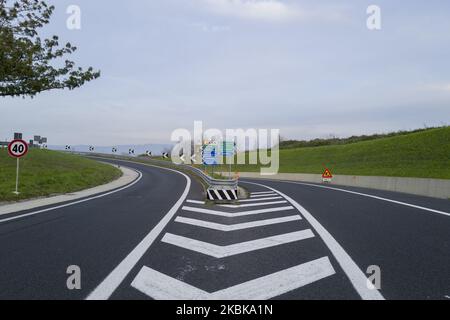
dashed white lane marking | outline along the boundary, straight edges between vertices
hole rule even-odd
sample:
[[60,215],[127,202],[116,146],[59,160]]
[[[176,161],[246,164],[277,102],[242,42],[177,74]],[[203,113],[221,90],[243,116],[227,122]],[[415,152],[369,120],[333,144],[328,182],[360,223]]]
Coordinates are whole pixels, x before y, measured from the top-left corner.
[[237,285],[230,288],[211,293],[202,290],[156,271],[147,267],[143,267],[133,282],[132,286],[143,293],[154,299],[161,300],[267,300],[279,296],[335,274],[335,271],[327,256],[304,264]]
[[299,231],[275,236],[256,240],[244,242],[226,246],[221,246],[185,237],[167,233],[165,235],[161,241],[169,244],[193,251],[217,258],[223,258],[249,252],[268,248],[294,242],[315,237],[313,233],[310,229]]
[[312,226],[322,239],[330,250],[347,276],[351,283],[362,299],[367,300],[384,300],[384,298],[378,290],[374,289],[369,289],[367,285],[368,280],[366,276],[345,250],[342,247],[326,229],[313,217],[311,213],[304,208],[294,200],[288,196],[272,188],[262,184],[247,182],[246,183],[266,188],[278,193],[290,202],[303,216]]
[[86,202],[105,197],[110,195],[124,190],[131,187],[137,183],[142,179],[142,173],[137,170],[133,170],[139,173],[138,178],[131,183],[125,186],[115,190],[102,194],[84,199],[57,206],[36,211],[25,214],[17,215],[9,218],[1,219],[0,223],[2,223],[19,219],[55,210],[75,205]]
[[276,193],[268,193],[270,194],[256,195],[251,195],[250,198],[261,198],[271,196],[278,196],[278,194]]
[[450,213],[421,206],[411,204],[386,198],[381,197],[363,193],[353,191],[337,188],[324,186],[298,182],[282,181],[284,183],[288,183],[309,186],[319,188],[328,189],[357,195],[371,198],[388,202],[396,204],[410,207],[435,213],[442,214],[440,215],[450,216]]
[[263,209],[250,211],[245,211],[233,213],[207,209],[185,206],[181,209],[185,211],[207,214],[225,217],[238,217],[268,213],[284,211],[293,210],[296,208],[289,206],[274,208]]
[[265,201],[274,200],[283,199],[282,197],[278,196],[274,197],[262,198],[251,199],[239,200],[240,203],[245,203],[254,202]]
[[268,194],[273,194],[273,192],[271,191],[266,191],[262,192],[252,192],[251,195],[255,195]]
[[211,222],[183,217],[177,217],[175,221],[177,222],[210,229],[227,232],[248,229],[252,228],[265,226],[278,224],[295,221],[299,221],[303,219],[298,215],[280,218],[270,219],[231,225],[227,225]]
[[282,204],[289,203],[285,200],[281,201],[269,202],[261,202],[248,204],[232,205],[219,205],[219,207],[230,208],[236,209],[241,208],[252,207],[265,206]]
[[179,199],[166,215],[156,226],[131,252],[106,278],[86,299],[89,300],[108,300],[110,297],[141,258],[166,226],[172,219],[178,210],[183,204],[187,197],[191,186],[191,179],[184,173],[171,169],[145,164],[148,166],[154,167],[178,173],[185,177],[187,182],[184,192]]
[[190,200],[185,201],[188,203],[195,204],[205,205],[206,203],[204,201]]

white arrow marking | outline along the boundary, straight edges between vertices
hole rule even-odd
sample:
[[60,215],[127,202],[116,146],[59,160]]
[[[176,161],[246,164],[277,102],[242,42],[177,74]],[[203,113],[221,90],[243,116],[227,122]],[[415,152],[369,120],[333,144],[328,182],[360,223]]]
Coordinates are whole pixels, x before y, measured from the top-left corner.
[[268,248],[315,237],[313,233],[310,229],[306,230],[284,234],[257,240],[239,243],[227,246],[221,246],[213,244],[168,233],[163,237],[162,242],[170,244],[193,251],[217,258],[223,258],[240,254]]
[[253,215],[275,212],[285,211],[294,209],[294,207],[290,206],[275,208],[257,210],[240,212],[232,213],[213,210],[208,209],[196,208],[187,206],[183,206],[182,210],[192,212],[202,213],[212,215],[227,217],[237,217]]
[[200,220],[182,217],[177,217],[175,221],[177,222],[210,229],[227,232],[241,230],[270,225],[279,224],[287,222],[298,221],[302,220],[301,216],[295,215],[281,218],[269,219],[231,225],[227,225],[211,222]]
[[220,207],[231,208],[235,209],[240,208],[250,207],[265,206],[271,205],[284,204],[289,202],[285,200],[282,201],[270,202],[261,202],[248,204],[234,205],[220,205]]
[[150,297],[157,300],[268,300],[300,288],[333,275],[336,273],[327,256],[307,263],[253,280],[222,290],[212,293],[207,292],[173,278],[147,267],[143,267],[132,283],[131,286]]

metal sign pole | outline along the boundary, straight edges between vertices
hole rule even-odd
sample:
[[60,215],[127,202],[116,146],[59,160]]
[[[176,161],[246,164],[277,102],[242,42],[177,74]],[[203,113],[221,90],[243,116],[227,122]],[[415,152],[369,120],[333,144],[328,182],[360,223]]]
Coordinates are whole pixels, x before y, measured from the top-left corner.
[[19,158],[17,158],[16,176],[16,188],[14,193],[17,195],[19,194],[18,190],[19,178]]

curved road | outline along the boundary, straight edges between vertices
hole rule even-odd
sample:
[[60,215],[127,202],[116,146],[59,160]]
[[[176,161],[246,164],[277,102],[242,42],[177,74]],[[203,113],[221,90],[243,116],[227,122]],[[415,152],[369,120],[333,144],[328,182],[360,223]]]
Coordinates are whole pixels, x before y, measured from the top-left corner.
[[[450,299],[450,201],[380,191],[322,186],[265,180],[243,180],[241,184],[250,191],[252,197],[236,206],[214,206],[203,203],[201,187],[197,181],[181,173],[166,169],[134,163],[113,161],[142,172],[142,179],[122,191],[84,202],[22,218],[10,219],[31,212],[21,212],[0,217],[0,299]],[[81,290],[67,289],[67,268],[73,264],[81,268]],[[367,283],[369,266],[379,266],[381,287],[378,291]]]

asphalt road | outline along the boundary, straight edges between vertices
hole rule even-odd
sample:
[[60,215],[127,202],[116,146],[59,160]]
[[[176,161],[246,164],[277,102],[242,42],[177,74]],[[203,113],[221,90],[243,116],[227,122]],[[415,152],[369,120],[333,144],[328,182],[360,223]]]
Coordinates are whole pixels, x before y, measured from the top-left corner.
[[[352,188],[324,188],[320,186],[264,180],[245,180],[240,182],[251,194],[251,198],[234,207],[204,204],[201,187],[197,181],[181,173],[161,168],[121,162],[143,174],[141,180],[122,191],[78,204],[26,217],[3,221],[29,212],[22,212],[0,217],[0,299],[450,299],[450,201],[394,193]],[[81,268],[81,290],[68,290],[66,283],[68,278],[67,269],[71,264]],[[377,290],[367,284],[369,266],[379,266],[381,288]]]

